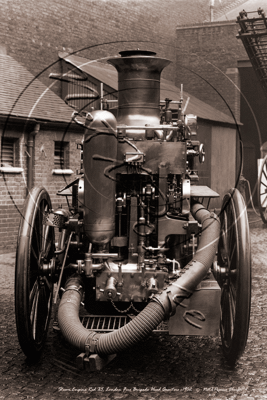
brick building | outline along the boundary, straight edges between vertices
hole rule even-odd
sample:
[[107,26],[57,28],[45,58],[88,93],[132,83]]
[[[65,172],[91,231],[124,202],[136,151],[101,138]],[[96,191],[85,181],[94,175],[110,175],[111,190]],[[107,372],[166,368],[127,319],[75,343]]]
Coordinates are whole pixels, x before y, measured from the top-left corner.
[[[53,206],[57,206],[62,200],[55,195],[58,189],[65,186],[67,182],[74,179],[75,171],[80,167],[79,156],[79,150],[77,150],[76,141],[82,138],[83,129],[71,122],[72,110],[57,96],[10,56],[0,55],[0,76],[1,84],[0,88],[1,154],[0,181],[0,252],[14,251],[16,242],[21,210],[28,191],[33,185],[46,187],[51,197]],[[29,183],[29,168],[32,168],[32,181]]]
[[177,45],[176,82],[186,82],[186,90],[202,100],[229,115],[234,115],[236,119],[242,121],[241,132],[244,152],[243,169],[243,174],[250,184],[251,189],[254,193],[253,200],[256,205],[256,190],[258,171],[258,159],[263,158],[266,153],[267,145],[267,116],[266,112],[267,102],[266,96],[258,80],[249,60],[242,42],[236,38],[239,28],[236,19],[240,12],[244,9],[248,12],[256,11],[260,6],[267,12],[267,0],[249,0],[223,14],[212,22],[200,23],[177,27]]
[[[6,47],[7,54],[11,56],[47,85],[49,84],[47,71],[41,72],[48,66],[57,62],[58,58],[58,51],[76,52],[81,51],[79,55],[92,59],[116,55],[119,51],[135,47],[140,47],[157,52],[159,56],[175,61],[176,55],[176,25],[186,25],[210,20],[210,0],[198,0],[194,1],[180,0],[62,0],[55,1],[51,0],[24,0],[20,2],[15,2],[0,0],[1,11],[0,20],[0,44]],[[244,0],[214,0],[214,17],[219,16],[227,9],[233,8],[235,4],[244,3]],[[175,81],[175,63],[171,64],[164,73],[164,78]]]

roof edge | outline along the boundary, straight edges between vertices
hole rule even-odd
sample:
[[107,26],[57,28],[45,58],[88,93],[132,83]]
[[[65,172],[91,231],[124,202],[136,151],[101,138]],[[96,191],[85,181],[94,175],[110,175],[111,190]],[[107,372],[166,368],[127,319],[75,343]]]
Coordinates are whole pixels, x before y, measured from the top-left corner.
[[236,25],[236,21],[234,20],[230,20],[228,21],[222,21],[206,22],[193,24],[187,25],[181,25],[177,27],[176,26],[176,30],[181,30],[193,28],[196,29],[196,28],[211,27],[221,26],[228,25]]
[[8,123],[10,122],[9,121],[13,123],[17,123],[21,124],[21,122],[24,122],[28,124],[34,124],[39,123],[44,125],[45,126],[52,126],[69,127],[78,131],[84,130],[84,128],[78,125],[73,121],[69,121],[53,120],[49,119],[33,118],[25,117],[17,115],[5,114],[0,114],[0,121],[6,122],[8,118]]
[[234,121],[234,119],[233,118],[233,122],[221,121],[214,120],[206,118],[201,117],[197,117],[197,119],[206,122],[211,123],[213,125],[222,125],[226,127],[226,126],[235,129],[233,128],[238,129],[237,127],[239,126],[239,127],[243,126],[243,123],[238,120]]

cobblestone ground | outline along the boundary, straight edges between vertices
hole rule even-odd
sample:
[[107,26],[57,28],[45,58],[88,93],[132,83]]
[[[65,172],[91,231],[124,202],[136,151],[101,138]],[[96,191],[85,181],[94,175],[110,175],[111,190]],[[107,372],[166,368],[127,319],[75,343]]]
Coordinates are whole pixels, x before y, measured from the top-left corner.
[[229,368],[224,360],[220,345],[220,338],[171,337],[163,334],[153,335],[137,346],[119,355],[100,372],[78,371],[73,361],[76,354],[61,337],[50,329],[49,335],[44,352],[38,364],[32,366],[27,363],[18,343],[16,332],[14,310],[14,266],[15,258],[13,254],[0,256],[0,307],[1,311],[0,330],[0,399],[41,399],[45,400],[62,399],[159,399],[243,399],[267,399],[267,291],[266,287],[267,279],[267,228],[255,214],[250,211],[249,215],[252,247],[253,277],[252,308],[249,337],[246,350],[234,369]]

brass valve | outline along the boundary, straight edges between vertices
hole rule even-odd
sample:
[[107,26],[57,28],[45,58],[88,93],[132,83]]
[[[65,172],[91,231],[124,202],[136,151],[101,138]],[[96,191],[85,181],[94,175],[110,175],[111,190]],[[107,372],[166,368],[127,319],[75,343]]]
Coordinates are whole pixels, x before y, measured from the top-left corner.
[[117,280],[113,277],[109,277],[111,278],[108,278],[105,289],[104,290],[104,295],[105,295],[107,299],[110,299],[114,300],[117,295],[116,284],[117,286]]
[[158,293],[158,282],[156,278],[152,277],[151,278],[147,280],[147,288],[148,296],[150,296],[155,293]]

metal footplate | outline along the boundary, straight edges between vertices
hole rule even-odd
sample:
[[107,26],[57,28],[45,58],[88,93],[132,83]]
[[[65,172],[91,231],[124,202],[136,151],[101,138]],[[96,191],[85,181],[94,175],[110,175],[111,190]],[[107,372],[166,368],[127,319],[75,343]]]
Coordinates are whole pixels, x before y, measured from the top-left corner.
[[[84,315],[80,317],[81,321],[83,325],[86,329],[93,330],[97,332],[111,332],[115,330],[119,329],[131,321],[136,315],[129,314],[125,316],[113,316],[95,315],[87,314],[89,315]],[[161,333],[165,332],[168,333],[168,327],[166,323],[162,322],[158,326],[153,332]]]

